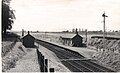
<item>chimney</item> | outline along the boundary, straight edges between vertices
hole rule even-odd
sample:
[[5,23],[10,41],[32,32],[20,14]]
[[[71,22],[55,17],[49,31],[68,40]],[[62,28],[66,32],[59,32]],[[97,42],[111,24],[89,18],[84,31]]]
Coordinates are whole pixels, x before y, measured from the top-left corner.
[[30,34],[29,30],[28,32],[28,36]]
[[24,36],[24,29],[22,29],[22,36]]
[[75,32],[78,36],[78,32],[77,27]]

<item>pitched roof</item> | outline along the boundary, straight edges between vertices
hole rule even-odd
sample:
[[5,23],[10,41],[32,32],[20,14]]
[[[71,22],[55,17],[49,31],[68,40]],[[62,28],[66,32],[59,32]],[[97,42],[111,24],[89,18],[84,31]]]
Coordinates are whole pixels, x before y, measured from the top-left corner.
[[25,36],[21,38],[23,39],[29,36],[29,37],[33,37],[31,38],[35,39],[32,35],[28,34]]
[[78,34],[76,34],[73,38],[77,36],[80,36],[78,37],[83,38]]
[[82,38],[79,34],[64,34],[66,35],[62,35],[59,37],[66,39],[71,39],[78,35],[79,36]]

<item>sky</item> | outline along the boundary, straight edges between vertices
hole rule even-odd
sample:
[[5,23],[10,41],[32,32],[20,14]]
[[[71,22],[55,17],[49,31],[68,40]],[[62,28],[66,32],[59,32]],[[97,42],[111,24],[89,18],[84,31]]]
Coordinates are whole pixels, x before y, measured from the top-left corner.
[[103,14],[105,10],[105,12],[108,17],[106,19],[106,30],[120,30],[120,0],[12,0],[11,3],[11,8],[15,10],[15,14],[16,18],[15,22],[14,22],[12,30],[16,31],[20,31],[23,29],[27,31],[38,31],[36,30],[43,31],[59,31],[68,30],[72,30],[72,28],[78,28],[90,30],[103,30],[103,19],[102,14]]

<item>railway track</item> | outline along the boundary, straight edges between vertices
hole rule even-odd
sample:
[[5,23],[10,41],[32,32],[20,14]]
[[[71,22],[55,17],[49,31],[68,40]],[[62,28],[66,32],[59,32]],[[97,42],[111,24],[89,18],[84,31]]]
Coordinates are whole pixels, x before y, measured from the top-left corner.
[[92,61],[85,59],[85,57],[77,53],[77,54],[72,51],[68,50],[66,49],[68,48],[61,47],[54,44],[49,43],[41,40],[36,40],[36,44],[37,43],[41,45],[54,52],[56,55],[67,68],[69,68],[70,71],[75,72],[115,72],[109,69],[104,67],[92,62]]

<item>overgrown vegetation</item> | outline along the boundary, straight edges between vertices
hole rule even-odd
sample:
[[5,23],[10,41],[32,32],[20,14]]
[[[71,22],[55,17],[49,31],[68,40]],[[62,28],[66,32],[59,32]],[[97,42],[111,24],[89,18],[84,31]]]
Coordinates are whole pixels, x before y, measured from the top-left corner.
[[103,49],[103,42],[104,40],[100,38],[99,39],[97,38],[94,38],[90,39],[90,40],[88,44],[90,49],[91,46],[95,48],[93,49],[96,49],[98,52],[97,53],[93,55],[93,59],[95,59],[101,63],[107,66],[109,66],[116,70],[116,71],[120,71],[120,40],[107,40],[106,38],[105,43],[106,47],[104,52]]
[[5,72],[11,68],[14,68],[16,66],[16,62],[22,57],[26,54],[26,49],[23,47],[21,42],[17,42],[15,46],[11,51],[10,49],[10,53],[9,51],[3,58],[2,56],[2,72]]

